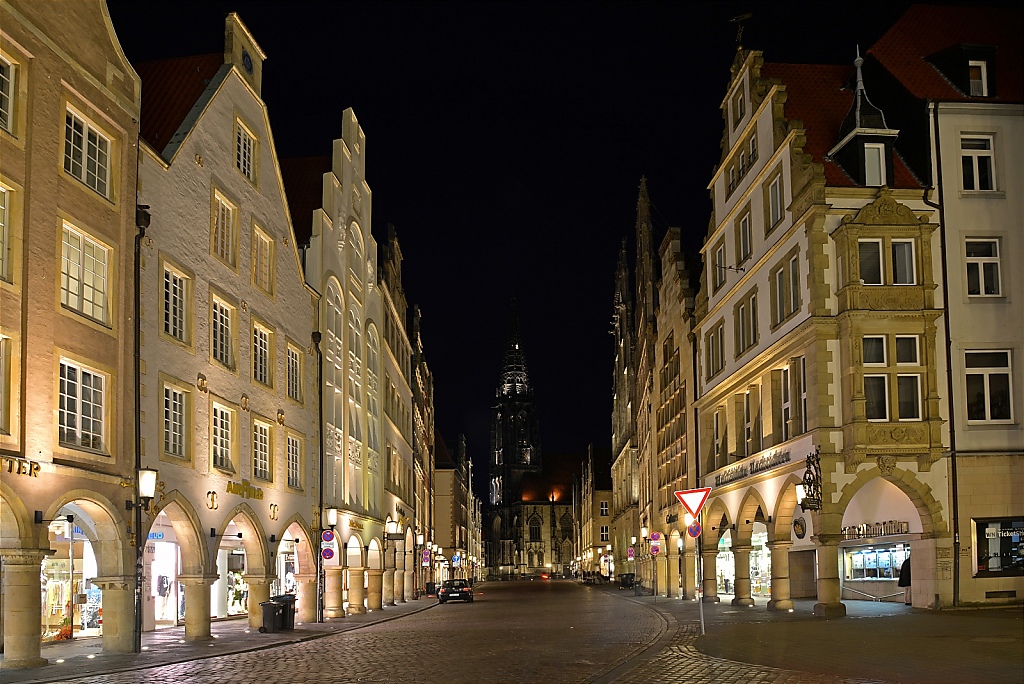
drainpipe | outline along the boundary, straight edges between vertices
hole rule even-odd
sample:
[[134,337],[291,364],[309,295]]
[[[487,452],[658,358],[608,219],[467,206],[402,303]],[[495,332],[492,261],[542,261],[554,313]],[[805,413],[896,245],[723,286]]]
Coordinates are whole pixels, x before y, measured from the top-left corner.
[[133,349],[134,375],[134,443],[135,451],[133,480],[136,486],[133,524],[135,535],[135,615],[133,635],[133,652],[141,654],[141,642],[143,623],[143,586],[144,580],[143,565],[145,540],[142,535],[142,508],[138,500],[138,473],[142,465],[140,388],[141,384],[141,357],[140,348],[141,324],[140,320],[141,302],[141,245],[151,221],[148,205],[137,205],[135,221],[137,230],[134,242],[134,274]]
[[323,355],[320,346],[321,334],[318,330],[312,332],[311,339],[317,358],[318,423],[320,438],[318,493],[318,519],[317,524],[318,538],[313,547],[316,554],[317,570],[317,622],[323,623],[324,619],[324,594],[325,584],[323,558],[320,549],[323,529],[324,481],[325,440],[324,433],[323,408]]
[[934,188],[925,189],[923,201],[929,206],[938,210],[941,245],[940,250],[943,281],[943,298],[945,341],[945,351],[948,406],[949,414],[950,468],[952,504],[953,550],[953,607],[960,606],[960,535],[955,408],[952,366],[952,350],[951,327],[949,311],[947,235],[944,213],[942,161],[940,139],[938,101],[930,101],[929,107],[936,163],[936,173],[939,202],[935,204],[928,199],[928,191]]

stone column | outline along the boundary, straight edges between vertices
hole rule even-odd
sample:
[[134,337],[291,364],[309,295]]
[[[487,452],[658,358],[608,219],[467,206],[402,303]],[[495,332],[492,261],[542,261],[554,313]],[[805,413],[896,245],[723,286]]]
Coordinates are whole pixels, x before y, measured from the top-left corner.
[[361,567],[349,568],[349,578],[348,599],[349,603],[347,611],[349,615],[366,613],[366,606],[364,605],[365,589],[364,585],[366,568]]
[[12,550],[3,552],[2,557],[4,565],[4,631],[3,636],[4,654],[3,669],[19,669],[39,667],[49,662],[40,656],[41,632],[41,615],[40,566],[47,553],[42,550]]
[[701,555],[703,560],[703,596],[702,601],[706,603],[716,603],[721,601],[717,593],[717,545],[711,550],[703,550]]
[[846,615],[846,608],[841,599],[841,588],[839,576],[839,567],[838,544],[841,535],[819,535],[817,539],[818,546],[816,551],[818,576],[817,583],[817,597],[818,601],[813,608],[814,615],[824,617],[841,617]]
[[697,556],[696,551],[692,548],[684,547],[683,558],[683,592],[682,597],[686,599],[691,599],[696,598],[697,593],[696,580],[697,575],[696,570],[696,564]]
[[270,586],[272,578],[266,577],[262,575],[243,575],[243,580],[248,584],[248,597],[247,601],[248,621],[250,628],[257,629],[263,625],[262,610],[261,603],[269,601],[270,597]]
[[789,550],[792,545],[790,540],[769,542],[768,547],[771,553],[771,599],[768,603],[768,610],[791,610],[794,606],[791,596],[789,574]]
[[296,623],[315,623],[317,619],[317,574],[300,574],[295,576],[297,584],[297,606]]
[[101,606],[103,610],[102,648],[104,653],[132,653],[134,649],[135,583],[135,576],[96,577],[91,582],[101,590]]
[[414,600],[414,570],[404,570],[404,602]]
[[366,592],[367,598],[367,611],[377,611],[382,610],[383,606],[382,595],[382,588],[384,571],[377,569],[367,569],[367,588]]
[[394,578],[396,551],[393,543],[385,552],[385,567],[382,578],[382,602],[384,606],[395,606]]
[[407,566],[407,561],[405,549],[405,541],[396,541],[395,556],[395,570],[393,579],[394,585],[393,589],[395,602],[406,602],[405,589],[405,570]]
[[325,566],[325,573],[324,608],[325,619],[333,619],[342,618],[346,616],[343,605],[343,580],[345,568],[338,566]]
[[750,553],[754,547],[748,545],[733,545],[731,549],[734,555],[735,573],[734,592],[735,596],[731,605],[749,606],[754,604],[751,594],[750,567]]
[[675,546],[670,546],[668,554],[666,558],[667,568],[666,597],[678,597],[682,596],[681,585],[680,563],[681,555]]
[[179,575],[177,580],[185,586],[185,640],[191,641],[211,640],[211,585],[218,580],[219,575],[206,576],[202,575]]

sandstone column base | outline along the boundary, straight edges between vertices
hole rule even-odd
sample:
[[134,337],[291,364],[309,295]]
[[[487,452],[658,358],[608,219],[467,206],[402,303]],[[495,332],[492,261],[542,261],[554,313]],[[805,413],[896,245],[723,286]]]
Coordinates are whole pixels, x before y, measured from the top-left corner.
[[3,643],[5,656],[2,665],[4,669],[21,669],[38,667],[48,664],[47,659],[41,657],[41,624],[40,564],[47,554],[44,550],[18,550],[2,553],[5,570],[5,592],[3,601],[4,621]]
[[270,584],[273,579],[260,575],[243,575],[243,580],[248,584],[248,597],[247,601],[248,619],[249,628],[258,629],[263,625],[262,608],[260,604],[270,600]]
[[377,611],[382,610],[383,606],[382,593],[383,577],[384,571],[377,569],[369,569],[367,572],[367,607],[368,611]]
[[365,569],[361,567],[357,568],[349,568],[348,614],[366,614],[366,606],[364,605],[365,591],[364,583],[365,577]]
[[295,576],[297,584],[297,606],[296,623],[313,623],[317,622],[317,576],[314,574],[303,574]]
[[91,582],[102,590],[101,603],[103,610],[102,648],[104,653],[130,653],[134,652],[135,576],[95,577]]
[[325,619],[333,619],[344,618],[346,615],[343,605],[343,586],[344,568],[340,566],[325,566],[324,613]]
[[185,586],[185,641],[203,641],[211,639],[211,585],[218,580],[219,575],[205,576],[188,576],[182,575],[178,577],[178,581]]
[[835,603],[815,603],[813,610],[814,616],[829,618],[846,617],[846,606],[841,602]]

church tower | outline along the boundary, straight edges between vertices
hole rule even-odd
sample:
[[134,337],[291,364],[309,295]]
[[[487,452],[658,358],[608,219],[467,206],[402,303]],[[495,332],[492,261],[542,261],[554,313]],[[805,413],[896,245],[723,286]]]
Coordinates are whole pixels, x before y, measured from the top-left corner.
[[496,391],[497,403],[493,408],[489,473],[490,479],[489,501],[491,512],[491,566],[516,565],[520,562],[517,541],[523,537],[518,533],[523,521],[517,516],[518,505],[522,498],[521,480],[526,473],[541,473],[542,463],[538,415],[527,370],[515,301],[513,299],[509,337],[504,358],[504,365]]

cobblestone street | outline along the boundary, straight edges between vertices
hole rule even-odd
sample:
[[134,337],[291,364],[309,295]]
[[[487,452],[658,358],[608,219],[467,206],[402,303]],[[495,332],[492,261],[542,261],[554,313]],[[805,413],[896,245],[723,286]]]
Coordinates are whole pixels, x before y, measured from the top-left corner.
[[[1016,684],[1024,680],[1024,614],[1019,607],[984,611],[917,612],[898,604],[850,602],[848,618],[821,621],[810,616],[811,602],[799,602],[793,614],[767,612],[763,602],[748,610],[722,603],[704,606],[708,634],[700,637],[697,604],[575,584],[570,581],[479,584],[475,603],[436,605],[428,597],[415,602],[416,606],[383,611],[398,619],[364,616],[346,619],[345,631],[322,636],[296,630],[297,643],[261,646],[270,635],[237,635],[234,647],[259,649],[206,657],[201,644],[180,646],[192,652],[142,654],[131,662],[110,657],[110,667],[122,671],[99,674],[100,659],[77,662],[93,664],[93,674],[68,678],[69,671],[83,672],[69,662],[20,673],[0,671],[0,682],[34,683],[56,681],[84,684],[125,684],[144,681],[231,682],[367,682],[385,684],[475,683],[486,684],[609,683],[739,684]],[[162,657],[166,664],[146,665]]]

